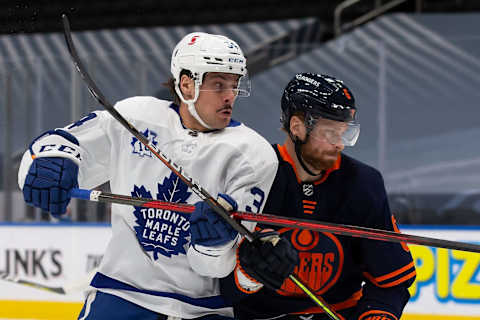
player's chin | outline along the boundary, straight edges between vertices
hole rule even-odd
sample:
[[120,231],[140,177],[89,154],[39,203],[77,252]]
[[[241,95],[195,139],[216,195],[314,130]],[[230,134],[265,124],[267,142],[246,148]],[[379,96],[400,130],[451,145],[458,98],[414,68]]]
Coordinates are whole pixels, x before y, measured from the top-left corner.
[[326,168],[330,168],[334,166],[334,165],[337,160],[337,156],[329,155],[324,155],[320,161],[323,167]]
[[228,126],[230,122],[230,118],[221,118],[223,119],[218,119],[212,127],[214,129],[222,129]]
[[230,123],[231,119],[231,113],[219,113],[217,119],[218,122],[225,126],[226,126]]

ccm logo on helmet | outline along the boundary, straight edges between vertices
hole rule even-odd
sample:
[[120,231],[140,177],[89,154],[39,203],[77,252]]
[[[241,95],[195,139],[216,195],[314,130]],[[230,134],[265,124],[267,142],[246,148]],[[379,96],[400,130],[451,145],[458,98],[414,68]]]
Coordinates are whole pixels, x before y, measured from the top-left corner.
[[188,44],[188,45],[192,45],[196,42],[197,38],[200,38],[198,37],[200,36],[197,35],[193,36]]
[[228,62],[233,63],[239,63],[243,64],[244,62],[244,60],[240,58],[230,58],[229,57]]

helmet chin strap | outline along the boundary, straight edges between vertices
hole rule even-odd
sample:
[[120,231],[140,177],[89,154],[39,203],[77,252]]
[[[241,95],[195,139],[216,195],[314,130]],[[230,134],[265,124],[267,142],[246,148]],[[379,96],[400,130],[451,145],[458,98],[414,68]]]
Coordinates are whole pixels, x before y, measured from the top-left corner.
[[195,95],[193,99],[187,100],[184,98],[182,93],[181,92],[177,83],[175,83],[175,90],[178,96],[180,97],[181,101],[185,103],[190,114],[204,127],[210,130],[214,129],[213,128],[204,122],[201,118],[197,111],[195,106],[195,102],[197,101],[199,94],[199,85],[195,80]]
[[204,127],[210,130],[213,129],[213,128],[204,122],[199,115],[197,111],[193,101],[191,100],[187,100],[189,101],[184,101],[187,105],[188,106],[188,110],[193,117]]
[[290,133],[290,136],[295,146],[295,150],[296,156],[299,162],[302,167],[309,175],[314,176],[321,176],[323,173],[323,171],[317,174],[313,173],[306,165],[303,160],[301,154],[301,148],[308,140],[308,133],[306,139],[302,141],[300,138]]

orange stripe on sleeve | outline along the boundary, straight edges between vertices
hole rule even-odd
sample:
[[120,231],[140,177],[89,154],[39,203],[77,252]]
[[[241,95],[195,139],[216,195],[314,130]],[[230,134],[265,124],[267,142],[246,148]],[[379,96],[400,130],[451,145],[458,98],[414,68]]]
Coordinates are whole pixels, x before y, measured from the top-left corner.
[[416,276],[416,272],[415,270],[405,276],[395,281],[391,282],[385,286],[387,287],[391,287],[404,282]]
[[416,272],[414,269],[413,271],[402,277],[394,281],[383,284],[381,284],[373,277],[371,275],[367,273],[363,273],[363,275],[375,285],[378,287],[385,288],[393,287],[394,286],[404,282],[416,276]]
[[395,271],[379,277],[375,278],[376,281],[381,282],[388,279],[396,276],[408,270],[409,269],[414,268],[414,263],[412,260],[412,262],[399,269]]

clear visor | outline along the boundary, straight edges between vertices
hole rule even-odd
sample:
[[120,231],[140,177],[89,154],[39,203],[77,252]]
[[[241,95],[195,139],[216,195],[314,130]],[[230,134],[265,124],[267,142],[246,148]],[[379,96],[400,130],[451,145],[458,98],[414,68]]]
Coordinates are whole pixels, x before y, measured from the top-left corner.
[[199,91],[202,92],[211,92],[219,94],[233,94],[234,96],[245,97],[250,96],[251,88],[251,83],[247,73],[245,76],[239,76],[235,74],[221,73],[208,73],[205,77]]
[[331,144],[341,144],[345,146],[354,146],[359,137],[360,129],[360,124],[354,121],[348,122],[342,122],[324,119],[322,119],[321,122],[331,122],[336,124],[326,123],[317,123],[312,131],[311,130],[310,136],[315,139],[326,141]]

